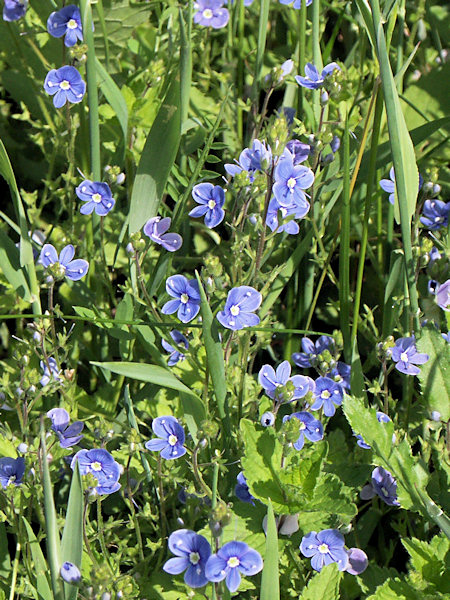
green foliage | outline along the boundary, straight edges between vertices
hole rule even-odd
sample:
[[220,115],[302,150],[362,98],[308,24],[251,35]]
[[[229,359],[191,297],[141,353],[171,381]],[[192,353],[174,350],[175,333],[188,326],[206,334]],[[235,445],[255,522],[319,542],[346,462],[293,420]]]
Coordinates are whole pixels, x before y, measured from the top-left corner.
[[266,550],[264,557],[264,565],[261,582],[261,600],[279,600],[280,596],[278,559],[278,544],[277,529],[272,505],[269,498],[267,517],[267,527]]
[[320,573],[315,574],[308,583],[308,584],[299,597],[299,600],[315,600],[318,598],[325,600],[333,600],[339,597],[339,587],[340,581],[343,575],[338,569],[335,563],[323,568]]
[[445,421],[450,420],[450,345],[444,340],[439,332],[432,326],[428,325],[422,330],[420,338],[416,344],[419,352],[428,354],[429,360],[422,366],[418,377],[420,382],[424,406],[428,414],[434,411],[439,412],[441,420]]

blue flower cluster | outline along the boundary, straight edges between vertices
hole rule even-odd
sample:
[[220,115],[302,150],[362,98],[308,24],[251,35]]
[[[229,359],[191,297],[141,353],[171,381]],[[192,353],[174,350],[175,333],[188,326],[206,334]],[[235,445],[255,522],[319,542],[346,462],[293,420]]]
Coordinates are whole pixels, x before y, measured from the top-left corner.
[[263,562],[259,553],[243,542],[235,541],[226,543],[218,550],[216,554],[212,554],[211,547],[205,537],[187,529],[182,529],[174,532],[169,536],[168,545],[175,558],[168,559],[163,568],[167,573],[174,575],[185,572],[184,579],[185,583],[193,588],[203,587],[209,582],[219,582],[224,580],[229,591],[233,593],[239,588],[241,581],[241,575],[248,576],[255,575],[263,569]]
[[366,554],[361,550],[357,548],[346,549],[344,536],[337,529],[327,529],[319,532],[313,531],[303,537],[300,546],[300,550],[304,556],[311,559],[311,565],[313,569],[320,572],[323,567],[332,563],[336,563],[340,571],[346,571],[354,575],[359,575],[367,568],[368,562]]

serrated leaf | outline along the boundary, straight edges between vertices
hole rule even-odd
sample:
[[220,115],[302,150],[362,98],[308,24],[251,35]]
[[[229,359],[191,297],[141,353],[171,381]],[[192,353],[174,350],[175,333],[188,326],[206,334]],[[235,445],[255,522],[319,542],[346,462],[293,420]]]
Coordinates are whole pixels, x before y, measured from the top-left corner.
[[312,577],[307,586],[302,592],[298,600],[334,600],[339,598],[339,586],[343,573],[339,571],[336,563],[332,563],[324,568],[318,573]]
[[376,589],[375,593],[368,597],[367,600],[423,600],[423,595],[419,592],[407,582],[397,578],[395,579],[389,579]]
[[448,421],[450,417],[450,345],[444,340],[439,332],[432,326],[428,325],[423,328],[421,333],[421,337],[417,340],[416,345],[418,352],[429,354],[429,360],[421,366],[418,377],[424,402],[429,413],[433,411],[439,411],[442,421]]
[[402,539],[401,541],[411,558],[411,565],[420,575],[425,582],[432,583],[442,593],[450,594],[450,573],[445,562],[445,557],[450,547],[450,541],[443,536],[435,536],[429,543],[416,539]]

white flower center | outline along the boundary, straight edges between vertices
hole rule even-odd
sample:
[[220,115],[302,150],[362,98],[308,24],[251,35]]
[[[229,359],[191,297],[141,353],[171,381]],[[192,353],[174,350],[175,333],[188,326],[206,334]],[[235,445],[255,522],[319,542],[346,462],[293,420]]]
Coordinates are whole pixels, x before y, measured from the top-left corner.
[[189,296],[187,294],[183,293],[184,294],[181,294],[180,300],[183,304],[187,304],[189,300]]
[[287,184],[287,185],[291,191],[292,192],[297,182],[295,178],[292,177],[288,179]]
[[235,568],[239,566],[240,562],[240,560],[235,556],[233,556],[228,559],[227,564],[230,568]]
[[70,19],[67,23],[67,27],[70,29],[75,29],[79,26],[78,25],[75,19]]
[[69,90],[70,88],[70,83],[66,80],[64,80],[60,82],[60,88],[63,90]]
[[280,209],[279,209],[283,218],[285,217],[287,213],[287,209],[284,207],[280,207]]
[[102,196],[98,193],[94,193],[91,198],[92,198],[92,202],[93,201],[96,203],[100,203],[102,199]]
[[318,546],[319,553],[325,554],[329,552],[329,548],[327,544],[323,543]]
[[300,421],[300,425],[299,428],[301,432],[303,430],[306,429],[306,424],[304,422]]
[[211,210],[215,208],[216,204],[217,203],[213,200],[209,200],[208,202],[208,206]]
[[189,555],[189,560],[192,565],[196,565],[200,560],[200,556],[198,552],[191,552]]
[[326,399],[330,398],[331,395],[329,391],[328,390],[324,390],[321,394],[321,398]]
[[170,446],[175,446],[177,444],[178,440],[178,438],[173,434],[171,434],[168,438],[168,442]]
[[230,307],[230,312],[232,316],[238,316],[240,312],[240,310],[239,306],[235,305],[234,305]]
[[102,466],[100,462],[98,461],[93,461],[90,466],[92,470],[97,472],[102,470]]
[[408,362],[408,356],[406,352],[402,352],[400,356],[400,360],[404,362]]
[[213,17],[213,13],[211,9],[205,9],[202,14],[204,18],[209,19],[211,19]]

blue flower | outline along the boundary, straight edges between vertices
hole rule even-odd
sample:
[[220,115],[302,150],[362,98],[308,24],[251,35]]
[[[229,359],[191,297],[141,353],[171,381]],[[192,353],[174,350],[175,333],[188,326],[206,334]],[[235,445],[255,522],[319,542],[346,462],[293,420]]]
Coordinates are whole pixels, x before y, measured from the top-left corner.
[[[168,358],[168,365],[171,366],[175,365],[176,363],[185,359],[185,355],[175,348],[169,344],[166,340],[162,339],[161,343],[165,351],[170,353],[170,356]],[[187,351],[189,347],[189,343],[186,337],[177,330],[174,330],[169,333],[175,343],[179,346],[183,345]]]
[[181,275],[175,275],[169,277],[166,281],[166,291],[174,300],[168,300],[161,309],[163,314],[173,314],[175,311],[180,321],[187,323],[196,317],[200,309],[200,305],[201,301],[198,283],[195,279],[187,280],[187,278]]
[[324,335],[325,336],[320,336],[314,344],[311,339],[306,337],[302,339],[301,344],[303,352],[292,354],[292,360],[298,367],[305,368],[317,366],[318,356],[322,354],[326,350],[333,354],[335,347],[334,339],[332,337]]
[[28,0],[4,0],[3,17],[4,21],[10,22],[18,20],[24,16],[26,12],[28,4]]
[[61,276],[65,276],[73,281],[79,280],[86,275],[89,268],[89,264],[87,260],[81,259],[72,260],[74,256],[74,247],[70,244],[64,247],[61,251],[58,258],[56,250],[51,244],[45,244],[41,251],[40,260],[45,268],[55,265],[59,266]]
[[43,374],[40,380],[41,386],[45,386],[52,380],[62,381],[61,370],[59,370],[55,358],[49,356],[48,360],[48,364],[44,361],[40,361],[40,366],[43,371]]
[[336,136],[333,136],[331,143],[330,141],[330,146],[333,153],[334,154],[339,150],[341,143],[341,141],[339,137],[335,135]]
[[297,419],[299,422],[299,436],[297,440],[293,445],[294,448],[299,451],[303,448],[305,435],[307,439],[313,442],[319,441],[323,439],[323,426],[320,421],[314,418],[309,412],[294,412],[290,415],[286,415],[283,419],[283,423],[292,419]]
[[303,191],[311,186],[314,182],[314,173],[307,167],[300,165],[294,165],[294,156],[287,150],[285,150],[278,163],[274,173],[275,182],[273,186],[273,193],[280,206],[288,208],[295,205],[299,212],[302,207],[304,217],[308,211],[310,206]]
[[435,291],[435,298],[436,302],[440,308],[447,311],[450,303],[450,279],[448,279],[443,283],[438,286]]
[[78,584],[81,580],[81,575],[80,571],[77,566],[70,562],[66,561],[62,565],[60,571],[61,578],[66,582],[70,584]]
[[372,498],[377,495],[387,504],[391,506],[400,506],[397,497],[397,484],[390,472],[381,467],[376,467],[372,472],[371,483],[363,488],[360,493],[362,499],[367,500]]
[[263,427],[270,427],[274,425],[275,421],[275,416],[272,412],[268,411],[261,416],[260,422]]
[[[292,8],[296,9],[300,9],[301,7],[301,0],[279,0],[281,4],[288,5],[292,4],[293,2]],[[306,6],[310,6],[311,5],[313,0],[306,0]]]
[[367,569],[368,563],[368,558],[365,552],[358,548],[351,548],[347,550],[349,561],[347,568],[346,567],[345,571],[352,575],[359,575]]
[[335,367],[331,369],[331,371],[325,375],[332,379],[337,383],[341,385],[345,389],[350,390],[351,366],[346,364],[341,361],[338,361]]
[[427,354],[422,353],[418,353],[415,344],[415,336],[407,337],[396,339],[395,345],[389,352],[390,356],[395,363],[395,368],[402,373],[409,375],[416,375],[420,373],[420,369],[414,365],[423,364],[428,361],[429,357]]
[[77,452],[73,458],[71,464],[71,469],[75,469],[76,462],[78,462],[81,475],[92,474],[97,480],[97,484],[93,489],[93,494],[104,495],[113,493],[119,490],[121,486],[118,482],[121,472],[121,467],[107,450],[103,449],[94,449],[88,450],[84,449]]
[[450,331],[446,332],[448,333],[443,333],[441,334],[444,340],[448,343],[450,343]]
[[167,460],[179,458],[187,452],[184,446],[185,436],[184,430],[175,417],[171,416],[164,416],[153,419],[152,426],[153,432],[161,439],[152,439],[145,443],[145,447],[151,451],[160,451],[161,457]]
[[64,66],[60,68],[51,70],[47,75],[44,82],[44,88],[47,93],[54,96],[53,103],[56,108],[60,108],[66,104],[66,102],[73,103],[80,103],[86,91],[86,85],[76,68],[71,66]]
[[80,9],[74,5],[68,5],[57,11],[51,13],[47,21],[47,32],[54,37],[59,38],[65,35],[64,43],[66,47],[71,47],[75,45],[78,40],[83,41],[83,36]]
[[431,267],[436,261],[441,259],[441,255],[436,247],[433,246],[429,253],[428,252],[429,258],[429,266]]
[[251,494],[249,490],[248,484],[243,472],[241,471],[237,476],[237,483],[235,487],[235,494],[241,501],[255,505],[254,501],[255,499]]
[[160,245],[168,251],[173,252],[178,250],[181,246],[183,241],[181,235],[174,233],[166,233],[170,227],[171,223],[171,217],[161,218],[159,215],[148,220],[144,226],[143,231],[153,242]]
[[255,139],[253,142],[252,147],[246,149],[241,152],[239,159],[235,164],[225,164],[224,167],[228,174],[234,176],[243,171],[248,173],[250,183],[253,183],[256,171],[265,171],[269,166],[272,160],[272,153],[270,147],[266,147],[266,142]]
[[205,216],[205,225],[210,228],[213,228],[220,224],[224,218],[225,214],[222,207],[225,200],[225,190],[218,185],[214,186],[210,183],[202,183],[195,186],[192,191],[192,196],[196,202],[200,205],[196,207],[189,212],[189,216],[196,218]]
[[277,368],[275,372],[272,366],[267,364],[262,366],[259,372],[258,379],[260,384],[265,390],[267,396],[273,399],[282,401],[285,395],[283,390],[288,382],[292,383],[294,387],[292,394],[289,398],[289,401],[293,401],[305,396],[310,389],[310,385],[309,378],[298,375],[291,377],[291,366],[288,361],[283,361]]
[[205,570],[205,574],[208,580],[212,582],[218,582],[224,580],[229,591],[233,593],[238,589],[241,582],[241,573],[248,577],[261,571],[263,567],[263,562],[260,554],[243,542],[235,541],[227,543],[208,559]]
[[287,150],[292,154],[293,158],[293,164],[296,165],[300,164],[306,160],[309,156],[311,152],[311,146],[303,143],[298,140],[294,139],[294,140],[289,141],[286,145]]
[[[371,449],[371,446],[365,442],[361,434],[354,434],[356,433],[352,434],[357,438],[357,445],[364,449]],[[380,423],[386,423],[391,421],[391,420],[388,415],[380,411],[377,411],[376,414],[377,418]]]
[[186,584],[192,588],[197,588],[202,587],[209,582],[205,575],[205,566],[211,554],[211,548],[209,543],[205,537],[187,529],[182,529],[174,532],[169,536],[168,542],[169,548],[176,557],[168,560],[163,567],[164,571],[172,575],[180,574],[185,570],[184,580]]
[[47,417],[51,419],[52,423],[51,429],[58,435],[61,448],[68,448],[74,446],[84,437],[80,434],[84,427],[83,423],[79,421],[75,422],[71,425],[69,425],[70,419],[69,414],[65,409],[59,408],[54,408],[47,412]]
[[[272,198],[269,203],[266,218],[266,225],[270,228],[272,232],[280,233],[285,232],[291,235],[295,235],[299,233],[299,226],[297,222],[288,218],[291,217],[298,219],[303,219],[309,210],[309,203],[302,200],[298,203],[296,197],[293,204],[289,207],[281,206],[276,198]],[[281,224],[279,222],[280,218]]]
[[259,325],[260,317],[252,313],[258,309],[262,301],[262,297],[260,293],[252,287],[248,286],[239,286],[231,290],[228,294],[224,309],[217,314],[217,318],[222,325],[227,328],[236,331],[247,327]]
[[305,87],[309,89],[313,89],[317,90],[324,85],[326,77],[330,75],[335,69],[340,70],[340,68],[334,61],[324,67],[320,76],[317,69],[312,63],[308,63],[305,67],[305,73],[306,77],[298,76],[294,77],[300,86]]
[[343,536],[338,530],[332,529],[328,529],[317,532],[313,531],[303,537],[300,546],[300,550],[304,556],[311,558],[311,565],[313,569],[320,572],[322,568],[334,562],[337,564],[340,571],[344,571],[348,565],[348,555],[345,547],[345,541]]
[[426,200],[423,207],[423,214],[420,218],[421,223],[429,229],[433,231],[440,229],[442,227],[447,227],[449,218],[450,206],[450,202],[445,203],[445,202],[437,200]]
[[23,457],[14,458],[6,457],[2,457],[0,460],[0,483],[3,489],[5,489],[11,484],[18,485],[22,483],[22,479],[25,471],[25,461]]
[[95,210],[96,215],[104,216],[108,214],[110,210],[114,207],[115,201],[112,197],[111,191],[107,183],[101,182],[93,182],[89,180],[84,180],[75,190],[79,199],[86,203],[80,209],[80,213],[86,215],[90,214]]
[[318,410],[323,407],[324,414],[329,417],[333,416],[335,413],[335,406],[341,406],[343,399],[343,391],[341,386],[328,377],[319,377],[315,382],[315,388],[313,393],[315,397],[315,401],[311,406],[311,410]]
[[223,0],[196,0],[194,7],[198,10],[194,15],[194,23],[204,26],[209,26],[215,29],[223,28],[227,25],[229,18],[229,13],[227,9],[223,8]]

